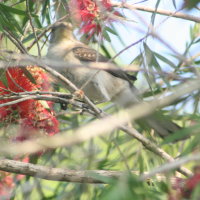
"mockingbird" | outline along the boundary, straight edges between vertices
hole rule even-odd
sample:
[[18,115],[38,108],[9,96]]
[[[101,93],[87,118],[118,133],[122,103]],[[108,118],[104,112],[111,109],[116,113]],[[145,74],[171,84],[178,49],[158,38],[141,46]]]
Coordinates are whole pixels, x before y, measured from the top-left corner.
[[[127,107],[134,104],[138,103],[142,101],[138,91],[133,84],[131,80],[136,80],[136,78],[122,71],[108,70],[99,70],[88,68],[70,68],[72,67],[60,70],[61,74],[65,76],[79,88],[81,88],[86,95],[93,101],[99,103],[109,101],[111,101],[122,107]],[[99,62],[106,62],[109,60],[107,58],[100,54],[95,50],[82,43],[75,39],[73,32],[73,28],[71,24],[66,22],[60,22],[55,25],[52,29],[51,37],[47,55],[48,59],[67,61],[71,63],[80,64],[86,62],[96,62],[97,58]],[[164,116],[161,117],[159,113],[155,113],[142,119],[145,123],[152,128],[162,137],[168,136],[170,134],[180,129],[178,125],[169,120]]]

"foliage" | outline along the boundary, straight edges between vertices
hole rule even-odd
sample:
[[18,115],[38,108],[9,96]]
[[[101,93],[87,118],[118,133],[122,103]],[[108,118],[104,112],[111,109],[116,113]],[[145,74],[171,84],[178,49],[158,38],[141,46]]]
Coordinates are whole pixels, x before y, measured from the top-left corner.
[[[76,15],[67,16],[67,21],[73,21],[76,27],[76,37],[93,47],[97,47],[107,58],[112,58],[119,50],[114,41],[124,48],[126,47],[126,39],[121,30],[124,25],[130,31],[134,31],[143,38],[138,45],[133,45],[132,50],[124,49],[123,53],[114,60],[117,65],[126,64],[127,55],[129,55],[130,64],[138,66],[136,86],[142,90],[144,100],[149,100],[165,91],[171,91],[185,82],[199,77],[198,67],[200,63],[199,55],[200,31],[199,24],[191,22],[190,35],[185,42],[185,48],[180,53],[168,43],[172,38],[162,38],[159,34],[159,23],[155,20],[159,17],[156,11],[147,15],[143,12],[137,13],[133,10],[129,9],[113,7],[110,1],[103,1],[103,6],[96,2],[89,0],[78,1],[77,7],[71,5],[76,1],[59,0],[55,1],[49,0],[38,1],[30,0],[7,0],[0,2],[0,13],[1,49],[29,54],[37,56],[45,56],[47,51],[49,32],[45,30],[56,21],[55,15],[62,16],[67,15],[76,9]],[[70,147],[62,147],[32,155],[28,155],[31,163],[60,168],[66,168],[76,170],[113,170],[126,172],[119,179],[98,176],[105,184],[94,184],[53,181],[49,181],[28,176],[19,178],[18,175],[2,172],[1,174],[0,195],[16,200],[25,199],[79,199],[112,200],[151,199],[160,200],[169,198],[173,199],[173,187],[170,182],[171,178],[176,176],[174,170],[164,174],[165,179],[160,181],[158,176],[146,181],[141,181],[138,175],[133,175],[130,171],[136,171],[140,174],[151,171],[165,163],[163,159],[147,149],[138,141],[121,130],[114,130],[106,136],[96,137],[86,142]],[[58,119],[60,134],[67,133],[73,136],[73,131],[95,120],[96,116],[86,113],[82,114],[80,109],[69,105],[67,110],[63,111],[59,103],[52,104],[47,101],[39,101],[30,99],[25,102],[15,104],[9,107],[1,107],[0,114],[1,138],[11,141],[28,139],[34,135],[48,134],[53,135],[58,132]],[[167,138],[161,139],[148,127],[143,122],[134,123],[134,127],[144,136],[155,143],[174,158],[199,153],[199,102],[200,92],[196,90],[181,97],[160,111],[169,119],[174,121],[183,128]],[[28,72],[18,68],[0,71],[0,87],[1,97],[24,91],[49,91],[50,85],[46,82],[53,82],[42,69],[37,69],[35,73],[31,73],[34,68],[28,68]],[[119,110],[112,103],[106,102],[97,106],[107,113],[112,114]],[[59,83],[55,82],[52,85],[57,92],[70,93]],[[198,188],[196,184],[189,188],[194,198],[198,199]],[[152,37],[157,45],[164,47],[166,51],[157,51],[151,41]],[[178,1],[173,0],[170,4],[178,11]],[[161,0],[156,0],[155,5],[155,10],[160,8]],[[183,141],[175,142],[183,135],[189,138]],[[137,40],[130,35],[128,39],[132,44]],[[189,8],[196,6],[197,0],[188,5]],[[0,104],[11,102],[7,100],[0,100]],[[2,52],[0,60],[7,60]],[[137,54],[132,53],[133,48],[139,50]],[[192,163],[185,165],[191,170]],[[140,1],[140,6],[145,5],[145,1]],[[11,159],[23,160],[23,157]],[[190,185],[190,178],[185,183]],[[151,26],[147,25],[151,18]],[[166,24],[165,19],[160,24]],[[199,181],[197,172],[195,178]],[[184,19],[178,19],[183,23]],[[2,158],[8,158],[4,154]],[[168,20],[172,20],[171,15]],[[130,54],[125,54],[128,50]]]

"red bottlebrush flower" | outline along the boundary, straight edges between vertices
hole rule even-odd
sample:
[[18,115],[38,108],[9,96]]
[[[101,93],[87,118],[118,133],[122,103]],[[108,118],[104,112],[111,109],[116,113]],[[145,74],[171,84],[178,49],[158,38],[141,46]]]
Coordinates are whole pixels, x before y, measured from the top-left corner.
[[[15,184],[14,179],[12,174],[8,172],[0,171],[0,197],[1,197],[0,199],[5,199],[9,200],[11,196],[12,190],[15,186]],[[16,175],[16,180],[19,181],[25,177],[25,175],[19,174]],[[29,157],[24,157],[22,160],[22,162],[24,162],[28,163],[29,161]]]
[[[30,99],[22,102],[0,108],[0,119],[5,125],[9,125],[10,123],[19,124],[20,126],[19,132],[15,139],[21,141],[35,136],[39,132],[45,133],[52,135],[58,132],[58,122],[55,117],[53,113],[49,111],[52,107],[52,103],[43,101],[44,102]],[[26,76],[21,68],[9,68],[6,72],[7,85],[0,80],[0,95],[7,95],[12,94],[12,92],[18,93],[28,91],[46,91],[50,89],[50,84],[47,76],[44,71],[40,68],[36,67],[26,67],[32,75],[36,82],[36,84],[32,83]],[[11,100],[0,100],[0,103],[5,103]]]
[[185,180],[181,178],[175,178],[172,188],[174,190],[170,191],[169,197],[168,195],[168,200],[182,200],[182,195],[184,190],[183,188],[185,184]]
[[14,186],[15,185],[12,177],[10,173],[6,172],[0,171],[0,193],[1,199],[10,199],[11,193]]
[[176,178],[175,182],[173,186],[173,191],[171,191],[168,197],[168,200],[182,200],[186,198],[190,198],[192,193],[197,186],[199,183],[200,185],[200,166],[196,166],[194,169],[194,175],[191,177],[187,179]]
[[200,185],[200,166],[196,166],[194,169],[194,175],[188,179],[186,180],[183,192],[183,197],[188,198],[190,197],[193,191],[197,186],[199,183]]
[[111,12],[115,15],[120,15],[119,12],[115,11],[113,13],[112,11],[113,9],[111,2],[108,0],[94,1],[96,0],[71,0],[70,8],[74,17],[75,21],[82,25],[80,31],[88,35],[88,38],[92,38],[90,37],[94,35],[95,32],[98,36],[98,34],[101,33],[102,29],[101,23],[105,24],[106,22],[113,21],[109,16],[104,13],[109,12]]

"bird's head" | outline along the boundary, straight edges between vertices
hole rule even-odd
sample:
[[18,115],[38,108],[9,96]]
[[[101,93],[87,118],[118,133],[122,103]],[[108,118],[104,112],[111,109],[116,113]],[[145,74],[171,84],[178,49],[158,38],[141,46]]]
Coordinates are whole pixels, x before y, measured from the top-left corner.
[[74,38],[73,33],[73,27],[71,23],[65,22],[57,22],[52,28],[51,34],[50,43],[60,42],[64,40],[68,40]]

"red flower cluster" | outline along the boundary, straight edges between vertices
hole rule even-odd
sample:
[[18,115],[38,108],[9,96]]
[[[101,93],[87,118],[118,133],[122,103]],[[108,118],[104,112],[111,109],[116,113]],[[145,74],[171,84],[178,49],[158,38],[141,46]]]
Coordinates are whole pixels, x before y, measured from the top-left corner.
[[[18,141],[22,141],[39,135],[37,134],[44,134],[53,135],[58,132],[58,122],[54,115],[52,111],[52,103],[50,102],[28,99],[28,100],[2,107],[0,107],[0,124],[5,126],[9,128],[11,124],[13,124],[20,128],[17,131],[17,135],[13,136],[8,136],[13,140]],[[15,93],[25,92],[32,91],[49,91],[51,87],[50,88],[49,78],[45,72],[41,68],[37,67],[27,67],[26,69],[30,72],[36,83],[31,82],[29,78],[25,74],[23,69],[19,68],[10,68],[6,70],[5,74],[1,74],[0,85],[0,92],[1,96],[9,96]],[[9,199],[13,188],[15,186],[13,176],[9,173],[0,171],[0,196],[5,199]],[[11,102],[13,100],[7,99],[3,99],[5,100],[0,100],[0,104]],[[15,179],[20,180],[25,176],[23,175],[17,175]],[[27,157],[22,161],[29,162],[29,158]]]
[[10,199],[11,192],[13,187],[14,187],[14,183],[13,178],[10,174],[11,173],[0,171],[0,195],[2,199]]
[[[174,191],[171,192],[169,196],[168,200],[177,200],[190,199],[192,193],[197,186],[199,183],[200,185],[200,166],[196,166],[194,169],[194,175],[191,177],[185,180],[180,178],[177,178],[173,187]],[[200,199],[200,194],[199,197]]]
[[[1,199],[10,199],[12,191],[12,190],[15,186],[14,179],[11,173],[6,172],[2,171],[0,171],[0,195]],[[16,176],[16,180],[18,181],[22,179],[23,177],[24,179],[24,175],[19,174]],[[28,163],[29,161],[29,157],[26,157],[21,161],[24,162]]]
[[[20,125],[17,137],[16,135],[14,139],[21,141],[33,137],[40,132],[45,133],[52,135],[58,132],[58,122],[53,114],[51,110],[52,104],[49,102],[44,102],[31,99],[14,104],[0,108],[0,120],[3,124],[8,126],[11,124],[16,124]],[[32,83],[26,76],[21,68],[9,68],[6,72],[5,76],[7,81],[0,81],[0,95],[11,95],[13,91],[16,93],[30,91],[35,91],[39,90],[42,91],[49,90],[50,84],[49,84],[47,75],[45,74],[43,70],[37,67],[27,67],[27,68],[34,78],[37,84]],[[12,101],[10,100],[0,100],[0,104]]]
[[[107,15],[106,16],[106,12],[111,12],[113,9],[111,2],[108,0],[94,1],[96,0],[71,0],[71,3],[70,8],[74,17],[77,22],[81,23],[81,32],[88,34],[89,39],[95,32],[98,35],[102,30],[101,22],[102,23],[106,24],[104,23],[107,21],[113,20]],[[116,11],[113,11],[112,14],[118,15],[120,14]]]

